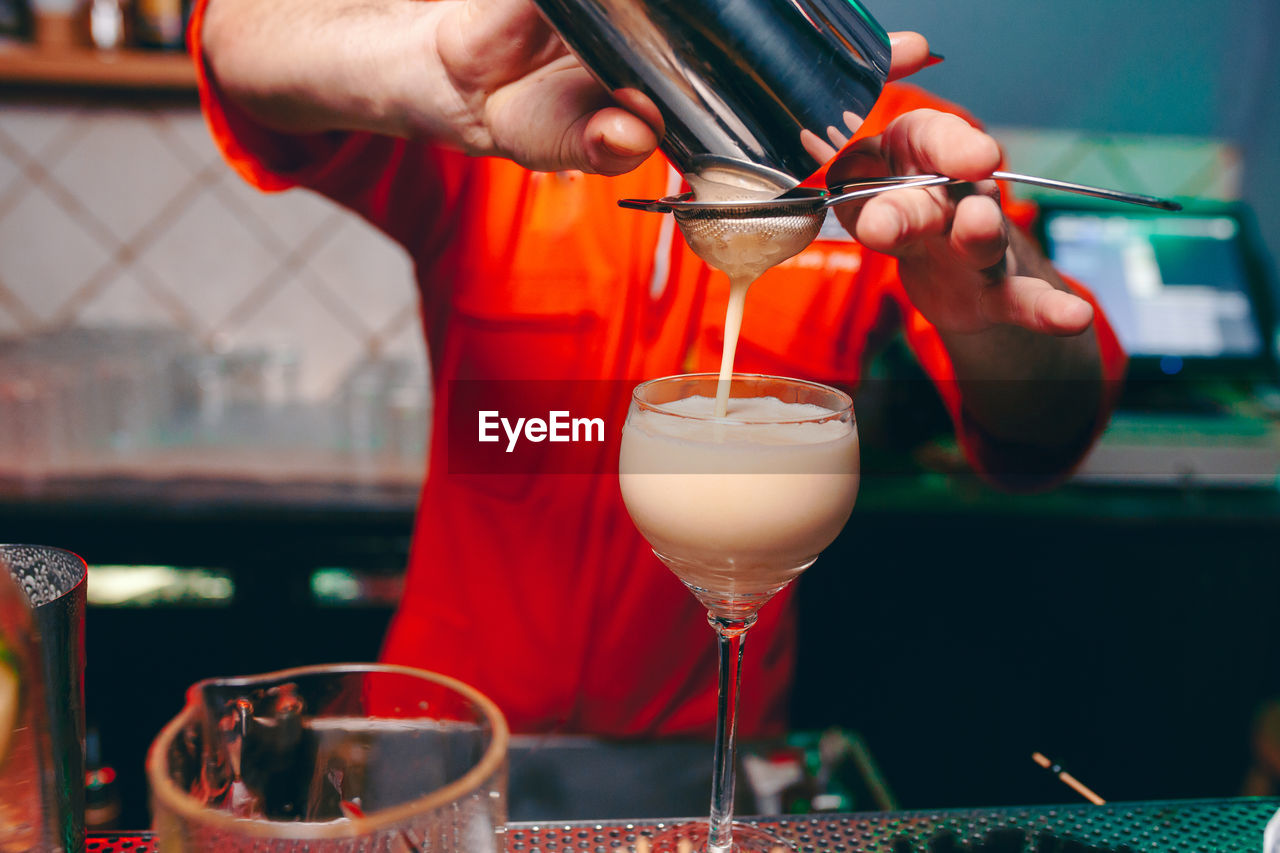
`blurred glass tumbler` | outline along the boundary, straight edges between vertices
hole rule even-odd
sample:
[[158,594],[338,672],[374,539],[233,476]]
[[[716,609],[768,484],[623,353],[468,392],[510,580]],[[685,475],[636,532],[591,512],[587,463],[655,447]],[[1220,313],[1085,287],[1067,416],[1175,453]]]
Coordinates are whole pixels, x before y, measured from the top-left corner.
[[[26,716],[32,723],[28,732],[13,732],[23,736],[0,770],[6,783],[12,781],[16,763],[22,764],[22,750],[31,749],[34,764],[39,767],[39,779],[28,780],[29,789],[41,792],[43,841],[29,849],[44,851],[83,851],[85,843],[84,804],[85,754],[84,680],[84,616],[87,566],[79,556],[63,550],[41,546],[0,544],[0,570],[7,570],[30,606],[30,625],[16,625],[6,609],[1,634],[29,650],[39,663],[24,668],[17,656],[9,654],[5,663],[16,664],[21,675],[18,685],[19,720]],[[3,844],[5,851],[26,849],[20,844]],[[27,761],[19,774],[30,772],[32,761]],[[43,704],[39,711],[31,705]]]
[[665,120],[666,133],[660,147],[683,174],[706,175],[712,168],[756,178],[785,191],[813,174],[855,131],[875,103],[888,76],[891,50],[887,33],[857,0],[534,0],[545,17],[586,68],[609,90],[636,89],[655,101]]
[[162,731],[149,750],[147,768],[156,837],[164,853],[213,850],[276,853],[306,849],[309,853],[499,851],[505,827],[508,727],[498,707],[473,688],[445,676],[401,666],[346,664],[297,668],[257,676],[200,681],[188,690],[186,707]]

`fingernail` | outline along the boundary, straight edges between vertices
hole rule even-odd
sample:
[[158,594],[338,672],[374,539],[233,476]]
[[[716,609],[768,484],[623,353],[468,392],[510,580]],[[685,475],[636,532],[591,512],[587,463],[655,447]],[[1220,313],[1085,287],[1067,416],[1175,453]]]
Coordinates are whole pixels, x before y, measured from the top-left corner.
[[606,150],[615,156],[627,158],[632,158],[644,153],[644,150],[639,150],[617,143],[606,136],[601,138],[601,143]]
[[928,57],[923,67],[931,67],[944,61],[945,57],[943,55],[935,53],[931,51],[928,55]]

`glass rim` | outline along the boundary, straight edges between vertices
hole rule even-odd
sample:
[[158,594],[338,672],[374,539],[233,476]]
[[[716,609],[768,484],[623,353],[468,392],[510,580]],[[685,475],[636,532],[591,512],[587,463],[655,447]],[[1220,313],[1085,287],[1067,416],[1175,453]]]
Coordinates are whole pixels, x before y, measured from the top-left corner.
[[[163,727],[148,749],[145,770],[152,796],[168,810],[191,822],[236,834],[262,838],[307,840],[358,837],[394,828],[476,790],[499,770],[507,755],[510,732],[505,716],[494,702],[471,685],[440,673],[394,664],[322,664],[291,668],[255,675],[200,680],[187,689],[187,705]],[[341,821],[280,821],[239,817],[226,812],[207,808],[173,782],[167,771],[167,752],[177,735],[200,712],[200,706],[192,701],[201,686],[213,682],[221,683],[254,682],[314,675],[339,675],[361,673],[383,673],[407,675],[451,689],[476,704],[492,728],[492,738],[478,762],[457,780],[415,799],[380,811],[371,816],[351,818]]]
[[632,401],[643,410],[655,412],[666,416],[701,421],[734,424],[791,424],[820,423],[842,417],[847,413],[855,418],[852,397],[846,392],[828,385],[798,378],[764,374],[733,372],[730,383],[743,380],[779,382],[835,395],[843,404],[837,409],[828,409],[825,414],[799,418],[775,419],[745,418],[728,416],[724,417],[672,411],[664,404],[649,402],[642,397],[646,389],[659,384],[680,381],[719,381],[719,373],[702,372],[659,377],[639,383],[632,391]]
[[10,555],[22,551],[29,551],[60,559],[68,566],[73,566],[77,577],[74,583],[59,591],[57,595],[37,604],[31,601],[30,597],[20,583],[18,585],[32,612],[37,612],[69,597],[78,589],[87,589],[89,567],[86,560],[76,552],[56,546],[16,542],[0,542],[0,568],[13,572],[16,565]]

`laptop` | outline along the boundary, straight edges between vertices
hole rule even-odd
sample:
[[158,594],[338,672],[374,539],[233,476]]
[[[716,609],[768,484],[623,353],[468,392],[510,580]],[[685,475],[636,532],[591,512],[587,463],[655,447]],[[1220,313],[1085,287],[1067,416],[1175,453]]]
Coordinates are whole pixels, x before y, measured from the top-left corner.
[[1280,468],[1280,391],[1276,391],[1275,307],[1269,269],[1250,210],[1239,204],[1204,206],[1178,213],[1139,211],[1051,200],[1042,202],[1039,235],[1047,253],[1061,271],[1087,285],[1101,303],[1130,359],[1129,377],[1111,424],[1077,474],[1078,481],[1138,485],[1275,486]]

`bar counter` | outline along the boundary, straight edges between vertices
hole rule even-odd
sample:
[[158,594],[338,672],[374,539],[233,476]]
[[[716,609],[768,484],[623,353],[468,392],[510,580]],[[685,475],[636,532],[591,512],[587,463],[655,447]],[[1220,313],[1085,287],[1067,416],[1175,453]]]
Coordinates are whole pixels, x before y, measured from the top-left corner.
[[[1194,851],[1258,853],[1267,821],[1280,807],[1280,798],[1239,798],[1045,806],[744,818],[790,841],[802,853],[1025,853],[1074,853]],[[666,822],[581,821],[561,823],[509,823],[504,844],[508,853],[607,853],[636,850],[637,841],[661,831]],[[148,832],[90,835],[86,853],[163,853]]]

